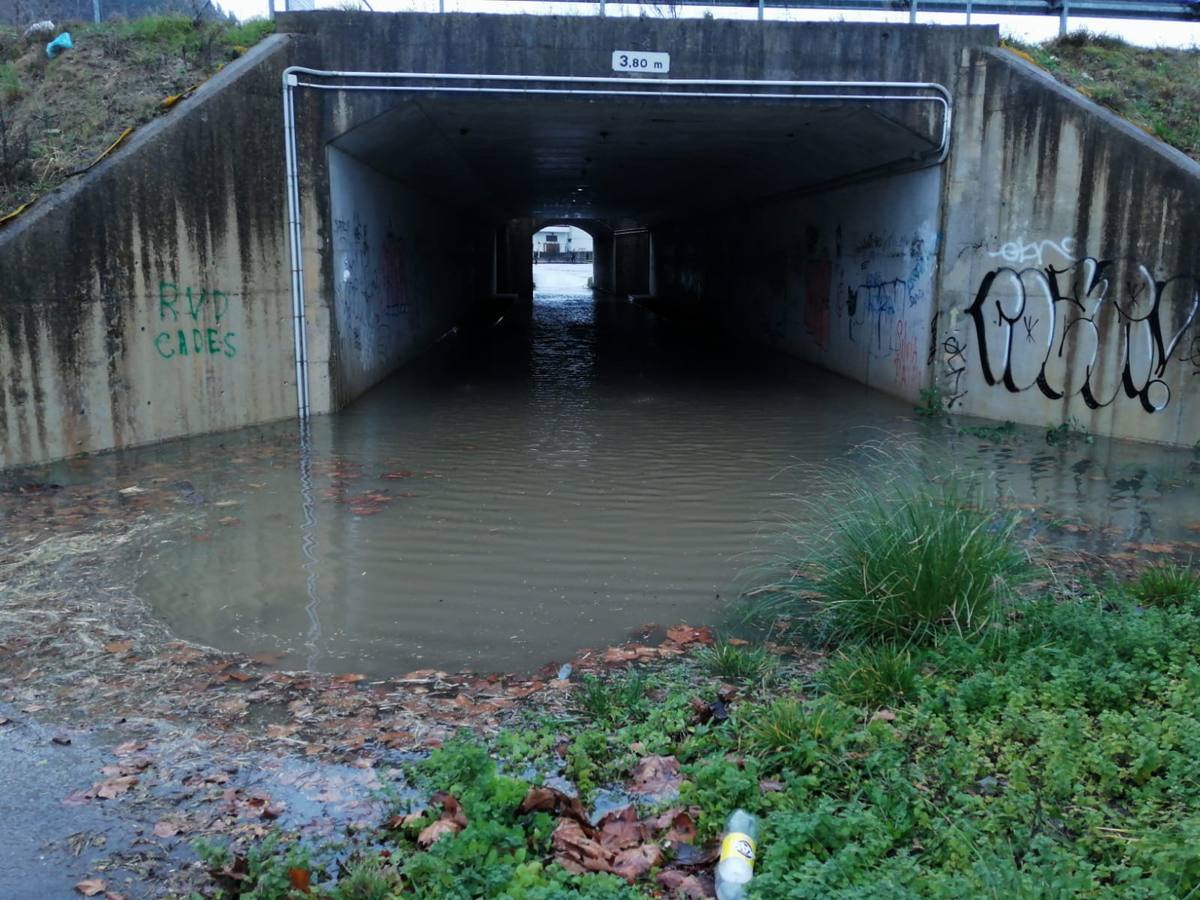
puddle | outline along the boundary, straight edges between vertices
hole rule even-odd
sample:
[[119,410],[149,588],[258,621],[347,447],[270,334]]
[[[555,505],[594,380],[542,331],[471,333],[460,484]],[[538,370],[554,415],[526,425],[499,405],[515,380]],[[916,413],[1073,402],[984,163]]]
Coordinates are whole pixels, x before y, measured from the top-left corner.
[[[178,636],[224,649],[264,655],[281,667],[386,675],[424,668],[525,672],[589,647],[619,643],[638,623],[717,623],[725,604],[775,551],[780,523],[795,511],[789,496],[824,490],[811,466],[846,460],[852,446],[885,434],[900,442],[921,440],[931,454],[986,474],[998,490],[1026,508],[1038,539],[1109,555],[1158,552],[1185,556],[1200,545],[1200,463],[1190,451],[1108,441],[1047,444],[1044,429],[1018,429],[997,439],[918,419],[910,405],[778,355],[741,351],[622,301],[542,292],[479,339],[446,341],[339,414],[314,419],[301,447],[295,424],[280,424],[67,463],[23,475],[28,484],[69,485],[104,479],[171,497],[179,519],[115,563],[109,575],[135,585]],[[39,505],[40,514],[70,518],[69,491],[39,487],[11,502]]]

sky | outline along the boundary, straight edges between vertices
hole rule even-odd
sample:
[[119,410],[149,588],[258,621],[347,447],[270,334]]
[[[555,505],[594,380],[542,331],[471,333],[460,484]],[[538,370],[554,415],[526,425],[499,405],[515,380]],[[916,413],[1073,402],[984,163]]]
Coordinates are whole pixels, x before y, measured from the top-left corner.
[[[1086,28],[1091,31],[1118,35],[1131,43],[1149,46],[1200,47],[1200,23],[1092,19],[1071,17],[1070,29]],[[551,14],[596,14],[596,3],[547,2],[522,2],[518,0],[444,0],[446,11]],[[1056,36],[1058,29],[1058,16],[1020,16],[972,15],[972,24],[1001,24],[1002,33],[1028,41],[1040,41]],[[907,22],[909,13],[766,9],[766,18],[796,21],[811,20],[879,21]],[[439,0],[365,0],[377,11],[437,11]],[[269,0],[218,0],[222,8],[243,19],[266,16]],[[964,24],[965,15],[944,13],[918,13],[918,23]],[[709,11],[717,18],[756,18],[756,8],[716,8]],[[606,11],[610,15],[638,15],[643,7],[609,2]],[[342,8],[360,0],[316,0],[318,8]],[[706,7],[682,7],[679,17],[696,18],[704,15]],[[647,15],[668,16],[668,7],[647,4]],[[285,0],[274,0],[278,9],[284,8]]]

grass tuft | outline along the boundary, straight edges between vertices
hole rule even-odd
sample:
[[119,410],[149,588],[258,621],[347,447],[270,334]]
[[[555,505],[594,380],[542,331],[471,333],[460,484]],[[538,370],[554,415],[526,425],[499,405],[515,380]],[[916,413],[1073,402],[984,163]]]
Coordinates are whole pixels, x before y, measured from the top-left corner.
[[845,703],[873,708],[898,705],[913,699],[917,694],[919,671],[908,648],[885,644],[876,647],[864,646],[840,654],[830,661],[824,674],[831,691]]
[[777,658],[764,648],[721,642],[710,647],[706,647],[695,654],[696,658],[710,673],[724,678],[743,680],[766,680],[777,668]]
[[1132,589],[1134,596],[1144,604],[1155,606],[1170,606],[1200,601],[1200,574],[1190,567],[1174,564],[1156,564],[1145,570]]
[[24,89],[23,83],[15,66],[11,63],[1,63],[0,68],[0,101],[11,104],[21,98]]
[[644,711],[647,685],[645,676],[641,670],[632,670],[626,676],[609,681],[605,681],[592,675],[583,676],[574,694],[574,700],[579,709],[596,722],[615,723],[624,721]]
[[1028,557],[1012,534],[1018,522],[1016,514],[995,510],[973,482],[954,476],[939,482],[925,481],[916,473],[905,473],[876,486],[877,472],[866,471],[840,475],[831,493],[809,502],[812,521],[827,522],[834,509],[832,523],[794,529],[805,554],[786,582],[768,587],[766,597],[775,614],[808,621],[828,642],[921,644],[944,632],[974,635],[984,630],[1031,572]]
[[842,746],[858,723],[848,709],[825,698],[808,704],[792,698],[780,698],[765,706],[754,708],[744,715],[744,727],[741,747],[747,753],[783,767],[802,771],[813,769],[821,759]]

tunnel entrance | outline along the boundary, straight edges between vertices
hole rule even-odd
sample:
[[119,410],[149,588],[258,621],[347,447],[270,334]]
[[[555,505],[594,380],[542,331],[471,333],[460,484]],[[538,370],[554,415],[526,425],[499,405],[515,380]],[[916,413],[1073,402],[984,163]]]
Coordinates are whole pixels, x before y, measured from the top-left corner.
[[[180,634],[208,642],[284,652],[285,664],[383,674],[417,668],[525,670],[620,640],[641,623],[714,623],[763,547],[763,528],[787,514],[777,475],[802,461],[821,463],[845,453],[862,423],[911,432],[911,405],[826,371],[840,363],[888,378],[907,371],[914,325],[926,306],[935,232],[942,106],[886,98],[885,89],[770,83],[537,78],[493,81],[480,77],[298,74],[291,89],[312,88],[329,98],[323,157],[291,159],[297,316],[329,345],[310,364],[340,412],[312,419],[300,455],[302,503],[295,503],[295,474],[268,457],[251,471],[262,496],[239,512],[243,536],[216,529],[211,542],[182,541],[173,567],[147,572],[141,584]],[[594,291],[550,294],[545,279],[557,265],[585,265],[560,235],[553,255],[537,234],[564,225],[589,234]],[[299,234],[305,180],[317,182],[319,230]],[[199,573],[220,567],[220,583],[190,576],[186,593],[167,572]],[[820,368],[795,359],[812,346],[830,351]],[[305,308],[304,287],[319,295]],[[862,181],[881,169],[889,180]]]
[[[727,600],[779,551],[778,526],[794,509],[788,494],[823,495],[827,462],[862,463],[849,449],[883,431],[892,439],[927,433],[911,414],[928,346],[943,137],[879,99],[781,97],[794,85],[656,83],[647,97],[613,96],[607,81],[529,80],[518,91],[464,76],[462,96],[434,78],[395,98],[365,75],[363,87],[381,93],[361,112],[340,77],[327,82],[338,130],[305,177],[329,176],[321,229],[295,244],[311,256],[309,288],[329,292],[310,312],[315,331],[328,327],[330,352],[312,363],[350,406],[311,421],[298,448],[290,425],[194,442],[195,459],[238,462],[203,475],[184,459],[185,479],[152,468],[153,478],[205,506],[212,527],[159,543],[172,555],[142,574],[141,586],[180,635],[231,649],[280,652],[286,665],[385,675],[421,668],[525,671],[621,640],[642,623],[718,623]],[[1134,523],[1149,521],[1138,481],[1097,479],[1082,495],[1052,465],[1032,467],[1009,447],[942,428],[920,446],[984,472],[1017,499],[1072,518],[1085,503]],[[592,234],[595,294],[537,304],[534,234],[564,221]],[[509,306],[497,324],[477,333],[456,327],[466,311],[501,296]],[[297,255],[294,286],[303,323],[304,256]],[[1085,467],[1119,473],[1106,446]],[[1097,526],[1079,539],[1103,542],[1110,530]],[[700,316],[725,327],[692,328]],[[797,522],[797,534],[827,523]]]
[[[533,235],[548,223],[585,223],[593,239],[593,282],[596,289],[624,296],[654,296],[677,307],[748,310],[746,299],[770,290],[782,298],[796,281],[833,290],[804,257],[830,257],[835,253],[837,223],[824,220],[813,238],[796,234],[800,215],[767,207],[869,177],[934,171],[949,146],[949,95],[938,85],[895,82],[826,82],[320,72],[296,70],[288,75],[286,115],[295,118],[295,93],[308,90],[327,98],[329,211],[332,251],[304,248],[300,230],[302,166],[294,121],[288,127],[298,371],[302,414],[311,376],[306,331],[311,314],[303,300],[306,268],[332,273],[330,347],[319,365],[330,365],[328,407],[343,406],[422,351],[476,308],[507,296],[531,298],[534,288],[530,251]],[[858,219],[879,218],[890,203],[905,204],[907,218],[932,221],[939,187],[935,176],[859,202]],[[735,327],[779,344],[779,324],[746,318]],[[913,282],[912,269],[902,274],[868,269],[863,294],[889,281]],[[911,239],[926,273],[937,232]],[[904,340],[892,325],[885,337],[889,352]],[[807,203],[814,216],[822,211],[826,197]],[[750,268],[761,272],[752,282],[739,277]],[[867,298],[863,310],[885,303]],[[776,251],[772,243],[803,248]]]
[[533,288],[535,301],[540,297],[568,294],[573,295],[590,293],[595,287],[593,272],[594,242],[592,236],[581,228],[567,224],[545,226],[535,233],[532,240]]

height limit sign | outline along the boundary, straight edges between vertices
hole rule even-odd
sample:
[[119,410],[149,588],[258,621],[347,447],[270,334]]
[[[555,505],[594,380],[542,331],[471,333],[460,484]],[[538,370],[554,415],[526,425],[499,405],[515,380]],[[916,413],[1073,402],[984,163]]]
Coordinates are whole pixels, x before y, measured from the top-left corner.
[[612,70],[618,72],[646,72],[660,74],[670,73],[670,54],[663,52],[649,52],[626,50],[617,50],[612,53]]

